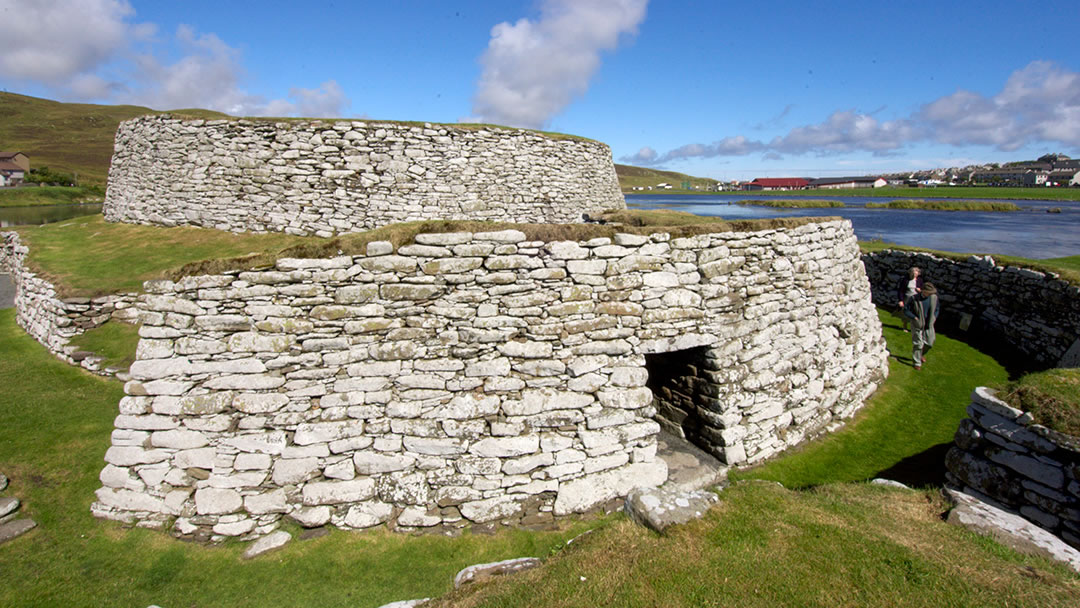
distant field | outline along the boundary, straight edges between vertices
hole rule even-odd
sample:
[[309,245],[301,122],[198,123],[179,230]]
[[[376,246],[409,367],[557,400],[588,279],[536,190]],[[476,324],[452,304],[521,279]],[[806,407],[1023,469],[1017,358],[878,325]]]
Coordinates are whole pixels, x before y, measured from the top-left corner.
[[98,203],[104,201],[104,193],[101,188],[52,186],[36,187],[29,186],[16,188],[0,188],[0,207],[12,207]]
[[[64,103],[0,91],[0,147],[3,151],[22,152],[30,158],[31,168],[47,167],[76,175],[81,185],[105,184],[110,163],[116,130],[121,121],[143,115],[161,113],[149,108],[125,105],[116,106]],[[226,115],[205,110],[177,110],[183,114],[207,117],[223,117]]]

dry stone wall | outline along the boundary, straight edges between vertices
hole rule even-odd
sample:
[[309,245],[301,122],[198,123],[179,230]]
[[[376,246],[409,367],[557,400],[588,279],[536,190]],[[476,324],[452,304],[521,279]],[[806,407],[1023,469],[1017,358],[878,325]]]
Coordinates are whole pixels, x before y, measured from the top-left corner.
[[100,372],[96,357],[86,357],[70,344],[71,339],[114,318],[126,322],[133,322],[138,318],[134,306],[137,294],[117,294],[93,298],[79,297],[59,297],[53,284],[27,268],[26,261],[29,250],[15,232],[0,232],[0,273],[11,275],[15,290],[16,321],[26,332],[56,356],[70,363],[78,364],[94,372]]
[[336,525],[343,528],[450,529],[498,523],[542,524],[561,514],[581,512],[642,486],[656,486],[666,479],[666,466],[656,456],[658,424],[646,358],[688,349],[707,348],[712,398],[701,409],[717,426],[712,450],[737,463],[751,462],[855,411],[888,371],[886,350],[850,222],[832,221],[793,228],[678,238],[624,234],[582,242],[531,242],[518,230],[481,233],[420,234],[413,245],[369,244],[366,255],[321,259],[282,259],[271,269],[150,282],[139,302],[142,338],[120,408],[93,510],[98,516],[169,528],[178,535],[212,539],[266,534],[287,515],[304,526]]
[[997,265],[990,256],[973,256],[963,261],[942,258],[931,254],[892,250],[863,255],[867,275],[872,285],[875,303],[887,307],[896,307],[896,285],[912,265],[921,268],[926,281],[932,282],[939,291],[942,309],[940,321],[955,326],[964,312],[972,316],[971,331],[985,330],[997,336],[1031,359],[1048,367],[1057,364],[1080,337],[1080,287],[1073,285],[1054,274],[1027,269]]
[[524,223],[580,223],[583,213],[625,208],[608,145],[599,142],[569,138],[557,138],[526,130],[356,121],[318,121],[186,120],[165,116],[148,116],[123,122],[117,131],[104,210],[106,220],[140,224],[189,225],[233,231],[328,235],[369,229],[403,221],[443,219],[493,220]]
[[946,463],[950,482],[984,501],[1020,515],[1056,535],[1074,547],[1080,549],[1080,438],[1061,434],[1034,423],[1030,415],[1014,408],[996,398],[993,390],[981,387],[973,391],[971,403],[967,410],[969,417],[961,422],[955,436],[955,444],[947,454]]

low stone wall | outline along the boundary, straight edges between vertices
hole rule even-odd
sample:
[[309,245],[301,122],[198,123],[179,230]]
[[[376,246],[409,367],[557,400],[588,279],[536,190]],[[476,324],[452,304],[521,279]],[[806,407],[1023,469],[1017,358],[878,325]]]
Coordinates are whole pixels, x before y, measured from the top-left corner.
[[130,323],[137,322],[137,313],[134,307],[137,294],[120,294],[91,298],[78,297],[60,298],[54,285],[28,269],[25,262],[29,251],[15,232],[0,232],[0,273],[9,274],[15,287],[16,322],[32,337],[47,348],[53,354],[66,362],[82,366],[90,371],[101,372],[95,358],[84,358],[74,346],[69,345],[72,338],[113,318]]
[[146,116],[121,123],[116,136],[103,215],[110,221],[165,225],[191,225],[233,231],[258,232],[276,231],[324,236],[416,220],[460,219],[531,223],[581,223],[583,213],[626,208],[607,144],[570,137],[554,137],[521,129],[485,128],[356,121],[183,120],[166,116]]
[[981,387],[974,390],[968,411],[969,417],[962,421],[955,435],[955,445],[948,453],[946,459],[949,482],[985,501],[1020,515],[1055,534],[1074,547],[1080,549],[1080,438],[1064,435],[1032,423],[1031,416],[1009,406],[994,396],[994,391]]
[[531,242],[518,230],[483,233],[422,234],[408,247],[372,242],[364,255],[322,259],[281,259],[273,269],[147,283],[140,301],[141,339],[93,508],[95,515],[153,526],[172,523],[173,534],[205,538],[264,535],[286,515],[304,525],[364,528],[385,523],[396,529],[453,529],[499,522],[535,525],[665,481],[666,467],[656,456],[658,425],[650,378],[649,358],[704,348],[709,398],[695,410],[710,426],[708,449],[735,464],[754,462],[854,412],[887,373],[887,353],[850,222],[832,221],[788,229],[682,237],[621,235],[582,242]]
[[912,265],[922,268],[924,277],[938,288],[942,307],[940,324],[955,326],[964,312],[972,316],[971,330],[990,332],[1033,360],[1048,367],[1054,366],[1080,337],[1080,288],[1051,274],[1021,268],[997,266],[991,257],[972,257],[964,261],[956,261],[925,253],[888,250],[862,256],[872,286],[874,301],[884,307],[896,307],[896,284]]

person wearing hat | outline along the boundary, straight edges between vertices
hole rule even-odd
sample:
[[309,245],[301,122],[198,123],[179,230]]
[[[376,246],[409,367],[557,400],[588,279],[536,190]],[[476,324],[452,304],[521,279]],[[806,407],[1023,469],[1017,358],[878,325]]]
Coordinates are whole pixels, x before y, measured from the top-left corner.
[[911,331],[913,350],[913,362],[916,370],[921,369],[922,365],[926,360],[925,354],[934,344],[936,337],[934,325],[940,311],[937,291],[933,283],[925,282],[922,287],[921,291],[908,297],[904,304],[904,313],[911,321]]

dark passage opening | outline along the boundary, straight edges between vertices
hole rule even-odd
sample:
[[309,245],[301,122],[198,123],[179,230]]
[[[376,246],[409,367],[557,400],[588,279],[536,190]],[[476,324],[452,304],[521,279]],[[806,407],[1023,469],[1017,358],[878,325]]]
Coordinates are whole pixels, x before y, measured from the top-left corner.
[[715,432],[702,415],[703,405],[710,396],[708,391],[709,383],[704,375],[707,347],[698,347],[679,351],[646,355],[646,368],[648,372],[648,386],[656,399],[657,411],[656,420],[664,430],[676,436],[684,438],[692,444],[710,453],[716,454],[713,446],[718,443],[709,435]]

